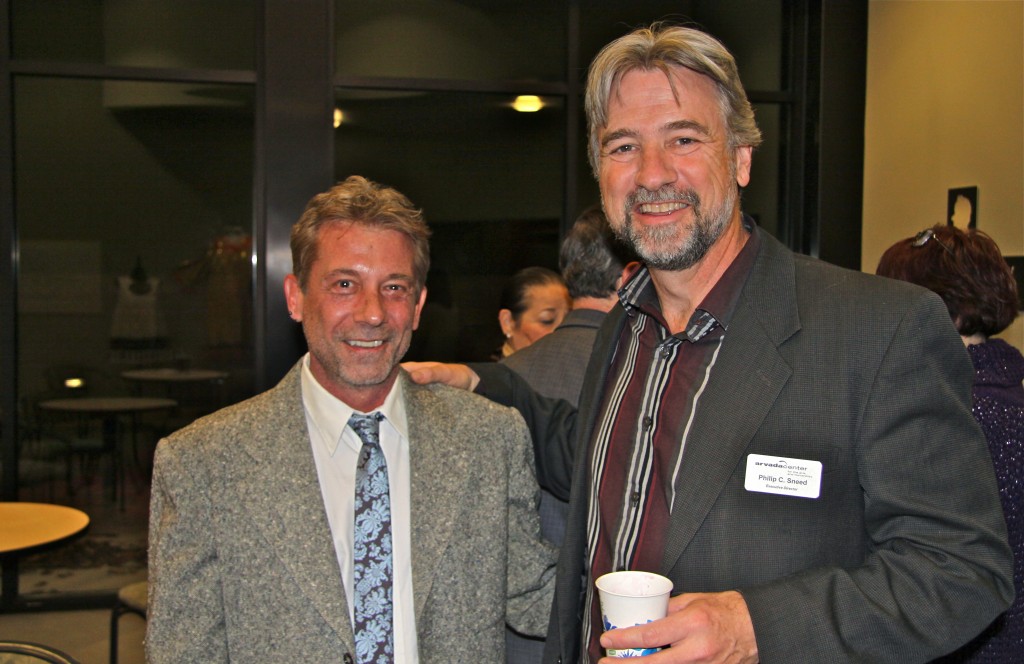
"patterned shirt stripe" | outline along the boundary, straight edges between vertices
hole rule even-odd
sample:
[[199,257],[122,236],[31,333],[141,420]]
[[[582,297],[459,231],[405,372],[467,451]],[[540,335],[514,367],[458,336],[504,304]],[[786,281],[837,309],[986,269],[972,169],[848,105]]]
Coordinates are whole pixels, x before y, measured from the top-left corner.
[[719,355],[733,311],[760,246],[758,231],[747,218],[743,226],[751,235],[742,250],[691,317],[684,332],[671,336],[663,319],[649,271],[641,269],[619,294],[628,317],[617,342],[604,392],[598,424],[587,448],[591,482],[588,491],[587,542],[587,576],[584,596],[581,647],[594,661],[603,654],[598,639],[603,628],[593,582],[600,574],[621,569],[659,570],[671,513],[675,506],[676,484],[697,409]]

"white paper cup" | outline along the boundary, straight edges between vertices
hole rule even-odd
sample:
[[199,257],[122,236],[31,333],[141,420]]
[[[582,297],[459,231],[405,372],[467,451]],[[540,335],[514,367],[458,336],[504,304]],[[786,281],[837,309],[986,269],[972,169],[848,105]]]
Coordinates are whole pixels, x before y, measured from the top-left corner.
[[[640,571],[621,571],[606,574],[598,578],[595,583],[598,590],[604,630],[640,625],[665,617],[673,584],[671,580],[655,573]],[[607,655],[611,657],[636,657],[656,653],[660,648],[646,649],[607,649]]]

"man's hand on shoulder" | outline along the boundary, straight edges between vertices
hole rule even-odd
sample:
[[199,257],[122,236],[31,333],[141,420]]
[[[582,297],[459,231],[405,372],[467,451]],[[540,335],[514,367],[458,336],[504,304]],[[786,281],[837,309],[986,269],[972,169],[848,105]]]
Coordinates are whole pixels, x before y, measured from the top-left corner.
[[[611,630],[600,637],[604,648],[644,648],[670,646],[663,651],[644,658],[653,663],[757,664],[759,658],[753,627],[746,603],[741,594],[735,591],[715,593],[692,593],[680,595],[670,600],[667,617],[641,626]],[[600,664],[611,664],[617,660],[613,658],[603,658]]]
[[442,383],[452,387],[473,391],[480,382],[480,378],[474,371],[464,364],[449,364],[437,362],[406,362],[401,365],[409,374],[413,382],[420,384]]

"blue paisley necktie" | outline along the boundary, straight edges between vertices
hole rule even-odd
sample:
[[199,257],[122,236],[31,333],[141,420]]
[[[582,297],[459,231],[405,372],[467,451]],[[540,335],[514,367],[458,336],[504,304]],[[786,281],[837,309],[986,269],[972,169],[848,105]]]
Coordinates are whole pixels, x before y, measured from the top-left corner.
[[394,661],[392,585],[392,541],[388,475],[386,461],[379,444],[379,421],[384,418],[379,412],[368,415],[353,414],[348,424],[356,432],[363,443],[357,467],[355,488],[353,569],[355,634],[358,663],[388,664]]

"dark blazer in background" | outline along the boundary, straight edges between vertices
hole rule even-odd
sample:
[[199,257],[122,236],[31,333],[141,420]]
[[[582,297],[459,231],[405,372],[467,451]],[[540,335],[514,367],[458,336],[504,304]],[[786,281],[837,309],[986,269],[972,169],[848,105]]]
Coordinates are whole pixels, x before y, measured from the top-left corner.
[[547,397],[566,400],[574,406],[578,404],[581,388],[598,330],[607,316],[606,312],[584,308],[571,310],[561,324],[554,331],[522,349],[502,359],[501,362],[523,377],[533,389]]
[[[555,330],[526,347],[504,358],[500,361],[524,378],[534,390],[547,397],[566,400],[575,407],[577,405],[587,366],[598,330],[608,314],[594,309],[580,308],[572,310]],[[542,533],[547,540],[559,546],[563,543],[568,509],[568,503],[557,498],[545,489],[541,494],[539,511]],[[537,637],[525,637],[509,629],[507,633],[506,652],[508,664],[534,664],[542,661],[544,644],[544,639]]]
[[[150,529],[150,593],[146,647],[149,662],[347,662],[355,650],[346,597],[314,463],[301,394],[300,369],[297,365],[274,389],[202,419],[159,443],[156,455]],[[506,618],[519,629],[542,635],[548,623],[555,551],[540,544],[532,454],[526,429],[519,414],[461,390],[413,385],[402,372],[410,437],[412,569],[420,663],[503,662]]]
[[[763,664],[806,662],[924,662],[965,642],[1007,607],[1013,592],[1011,558],[992,468],[983,437],[970,412],[972,367],[939,297],[920,288],[835,267],[791,252],[764,232],[763,244],[742,294],[696,414],[676,486],[676,501],[659,572],[674,580],[674,593],[739,589],[749,607]],[[571,504],[545,661],[575,662],[579,653],[580,601],[585,562],[587,463],[570,464],[577,428],[582,451],[591,439],[614,347],[627,314],[617,305],[598,335],[577,414],[565,402],[540,399],[512,372],[495,365],[474,365],[483,379],[480,392],[521,409],[533,431],[544,483],[557,492],[571,488]],[[814,500],[747,491],[744,487],[745,460],[750,452],[822,462],[821,496]]]

